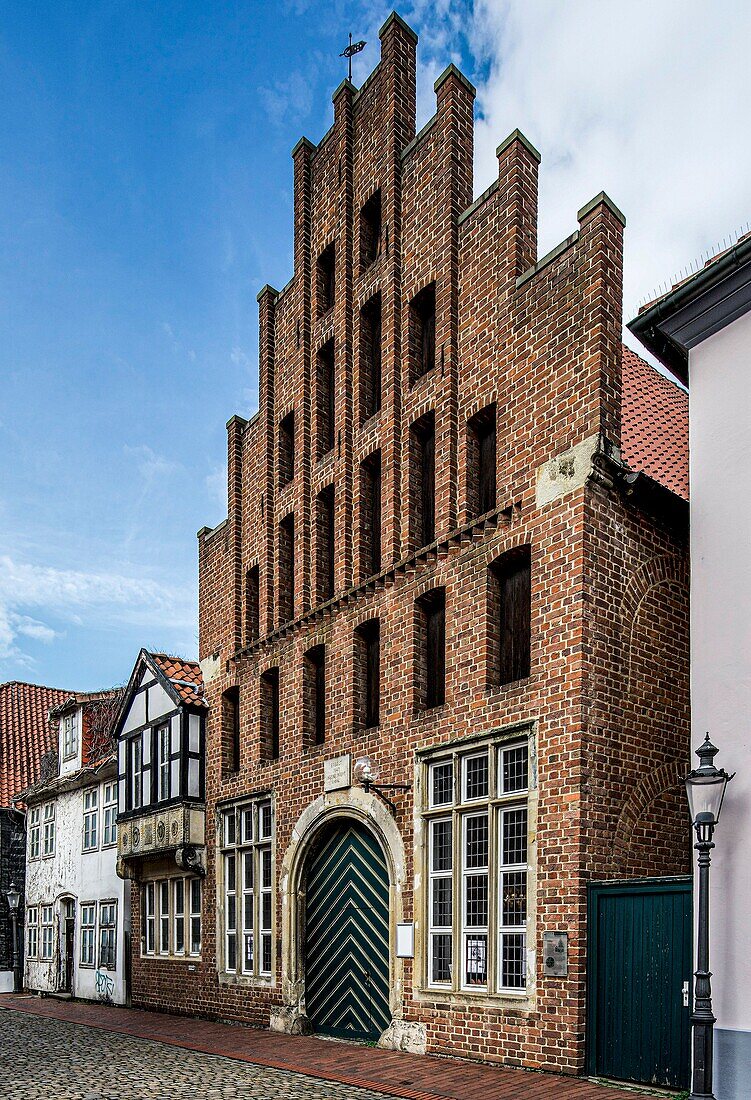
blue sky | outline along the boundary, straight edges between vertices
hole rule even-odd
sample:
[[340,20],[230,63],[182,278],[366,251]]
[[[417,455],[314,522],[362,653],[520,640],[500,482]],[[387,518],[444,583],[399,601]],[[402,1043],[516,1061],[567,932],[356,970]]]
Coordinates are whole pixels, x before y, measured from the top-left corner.
[[[0,2],[0,393],[0,680],[17,678],[84,690],[126,680],[140,645],[196,655],[196,530],[224,517],[225,422],[235,411],[249,416],[257,405],[257,292],[265,282],[281,287],[291,275],[291,149],[302,133],[317,141],[332,121],[331,93],[347,70],[338,56],[350,29],[369,43],[354,69],[358,84],[378,60],[377,30],[390,5],[303,0],[221,3],[40,0],[37,4]],[[627,309],[751,217],[751,165],[741,104],[751,100],[743,43],[748,41],[749,16],[731,3],[620,3],[415,0],[398,10],[420,33],[419,122],[432,114],[432,81],[453,60],[478,84],[476,191],[491,182],[494,146],[518,124],[542,151],[540,250],[549,248],[574,228],[576,209],[604,187],[629,217]],[[584,74],[579,62],[583,42],[593,59]]]

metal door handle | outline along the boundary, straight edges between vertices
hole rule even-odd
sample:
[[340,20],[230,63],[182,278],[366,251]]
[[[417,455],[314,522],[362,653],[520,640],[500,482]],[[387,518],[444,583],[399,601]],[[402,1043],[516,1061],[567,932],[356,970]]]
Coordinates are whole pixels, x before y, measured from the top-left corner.
[[689,998],[690,994],[689,981],[685,981],[682,987],[683,1007],[688,1008],[689,1006]]

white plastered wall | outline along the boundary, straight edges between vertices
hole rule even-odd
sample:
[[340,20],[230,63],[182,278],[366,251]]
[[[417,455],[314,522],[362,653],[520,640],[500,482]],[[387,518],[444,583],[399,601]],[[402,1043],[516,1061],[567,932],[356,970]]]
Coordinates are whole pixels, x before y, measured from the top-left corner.
[[751,314],[747,314],[699,345],[690,355],[691,596],[692,742],[695,749],[708,731],[720,751],[716,763],[737,775],[728,788],[716,836],[711,875],[711,959],[713,1003],[719,1029],[751,1032],[751,952],[749,948],[749,916],[751,912]]
[[[73,996],[124,1004],[126,994],[125,971],[125,930],[130,928],[129,885],[116,875],[117,847],[101,848],[103,821],[103,783],[99,783],[99,849],[83,853],[83,790],[77,790],[62,794],[57,798],[55,856],[27,861],[25,906],[38,906],[40,922],[42,905],[53,905],[53,957],[51,961],[41,961],[42,932],[39,925],[37,958],[24,960],[24,983],[27,988],[47,992],[58,992],[63,985],[64,964],[61,955],[64,933],[62,929],[64,900],[71,899],[75,902]],[[81,903],[96,902],[98,916],[100,901],[117,900],[117,967],[115,971],[98,969],[98,937],[97,933],[95,966],[81,967]]]

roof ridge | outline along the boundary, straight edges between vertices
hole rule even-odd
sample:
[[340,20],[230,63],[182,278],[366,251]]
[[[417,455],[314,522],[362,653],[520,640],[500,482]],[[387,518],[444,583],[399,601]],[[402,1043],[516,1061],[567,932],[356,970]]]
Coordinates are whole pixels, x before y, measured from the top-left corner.
[[39,690],[59,692],[59,693],[72,695],[77,693],[71,689],[54,687],[47,685],[18,680],[8,680],[0,683],[0,690],[6,687],[17,686],[31,687]]

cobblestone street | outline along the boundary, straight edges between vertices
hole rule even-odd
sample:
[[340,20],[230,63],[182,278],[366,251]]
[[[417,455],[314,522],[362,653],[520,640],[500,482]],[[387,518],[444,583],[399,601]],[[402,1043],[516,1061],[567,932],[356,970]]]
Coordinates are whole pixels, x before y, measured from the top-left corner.
[[293,1073],[213,1055],[199,1053],[159,1043],[15,1011],[1,1011],[0,1016],[0,1096],[5,1100],[166,1100],[233,1100],[237,1098],[299,1098],[303,1100],[383,1100],[383,1094],[318,1080]]
[[[621,1093],[594,1081],[483,1065],[455,1059],[409,1055],[358,1044],[327,1041],[312,1036],[298,1037],[207,1020],[90,1003],[41,998],[27,995],[5,995],[0,998],[0,1100],[183,1100],[218,1100],[238,1098],[299,1098],[303,1100],[376,1100],[388,1096],[411,1100],[590,1100],[615,1100]],[[628,1090],[629,1100],[649,1100],[646,1093]]]

